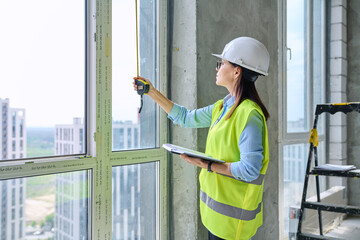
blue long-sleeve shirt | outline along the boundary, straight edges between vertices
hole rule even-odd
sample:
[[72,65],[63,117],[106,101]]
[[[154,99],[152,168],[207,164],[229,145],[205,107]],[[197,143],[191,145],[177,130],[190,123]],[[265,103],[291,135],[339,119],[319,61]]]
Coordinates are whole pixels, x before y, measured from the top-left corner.
[[[240,157],[239,161],[231,163],[231,173],[235,178],[249,182],[258,178],[262,167],[263,153],[263,147],[262,142],[264,131],[264,127],[262,117],[255,109],[249,114],[248,120],[239,140]],[[184,107],[175,104],[168,116],[174,123],[182,127],[195,128],[210,127],[211,124],[212,112],[214,104],[206,107],[190,111]],[[235,101],[235,97],[229,94],[224,98],[223,105],[223,112],[217,120],[214,125],[217,124],[220,119],[226,115],[228,111]]]

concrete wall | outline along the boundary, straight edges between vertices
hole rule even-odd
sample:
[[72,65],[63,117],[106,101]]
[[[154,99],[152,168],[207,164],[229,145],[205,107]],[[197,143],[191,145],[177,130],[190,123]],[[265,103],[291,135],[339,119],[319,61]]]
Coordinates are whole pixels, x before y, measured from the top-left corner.
[[[347,20],[348,52],[348,82],[347,86],[348,100],[350,102],[355,101],[360,102],[360,27],[360,1],[356,0],[347,0]],[[348,127],[347,131],[348,141],[348,163],[353,164],[360,168],[360,113],[353,113],[348,115]],[[348,191],[349,204],[353,205],[360,206],[360,200],[359,196],[360,192],[359,184],[360,184],[359,179],[350,179],[348,183]]]
[[[270,152],[270,162],[267,175],[265,179],[264,208],[264,222],[254,239],[279,239],[279,217],[278,208],[279,178],[278,161],[279,157],[278,146],[278,110],[279,106],[278,97],[279,82],[278,77],[278,0],[272,0],[267,1],[259,0],[248,1],[244,0],[201,0],[195,1],[183,0],[181,1],[173,1],[174,6],[173,23],[173,39],[170,44],[172,49],[172,64],[170,85],[171,99],[176,102],[191,109],[205,106],[213,103],[217,100],[223,98],[227,93],[227,89],[216,86],[215,81],[215,66],[217,59],[210,53],[221,53],[225,44],[234,38],[241,36],[248,36],[256,38],[265,44],[270,52],[271,60],[269,77],[260,77],[256,85],[260,95],[271,115],[268,121]],[[171,239],[206,239],[207,233],[201,223],[198,206],[199,202],[198,169],[184,162],[175,155],[172,166],[172,208]],[[171,126],[171,139],[173,143],[204,151],[207,133],[207,129],[190,130]]]
[[[191,0],[184,0],[180,1],[171,1],[170,8],[172,8],[173,15],[171,16],[173,24],[168,28],[171,28],[173,41],[169,43],[171,50],[171,63],[170,96],[171,100],[190,109],[197,108],[196,87],[197,89],[196,76],[197,65],[196,58],[197,51],[196,44],[196,2]],[[170,234],[169,239],[179,240],[184,239],[196,239],[198,228],[198,203],[197,168],[189,164],[173,154],[171,174],[171,198],[170,207],[171,211],[170,228]],[[172,143],[186,147],[196,149],[196,145],[197,134],[196,130],[182,128],[172,125],[170,129],[171,139]]]

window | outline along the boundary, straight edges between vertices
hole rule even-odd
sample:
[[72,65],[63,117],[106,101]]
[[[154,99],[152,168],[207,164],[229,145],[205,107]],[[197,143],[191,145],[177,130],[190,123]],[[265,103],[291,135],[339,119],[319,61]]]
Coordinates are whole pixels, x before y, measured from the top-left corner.
[[[0,38],[0,79],[5,82],[0,89],[0,99],[8,99],[9,106],[6,110],[8,115],[12,113],[12,119],[8,123],[8,118],[3,118],[4,114],[0,115],[0,121],[5,122],[11,136],[1,141],[11,141],[10,137],[16,138],[25,137],[28,141],[25,151],[27,157],[55,156],[54,147],[54,129],[56,124],[71,124],[74,117],[84,118],[85,100],[85,46],[85,0],[46,1],[44,0],[34,1],[19,0],[21,1],[2,0],[0,4],[0,26],[3,36],[13,36]],[[0,160],[9,159],[11,156],[2,156]],[[28,136],[24,136],[27,131]],[[21,117],[19,112],[23,113]]]
[[[113,55],[112,64],[113,90],[112,99],[113,105],[112,109],[113,121],[113,151],[131,149],[135,142],[139,141],[141,143],[136,148],[153,148],[159,146],[158,139],[158,127],[156,107],[153,101],[146,95],[143,98],[143,106],[140,114],[138,113],[141,104],[140,97],[133,89],[132,82],[137,73],[136,27],[136,18],[134,1],[127,0],[125,1],[115,0],[111,2],[113,11],[112,18]],[[139,49],[139,74],[151,80],[155,87],[158,86],[158,74],[157,33],[157,16],[156,1],[144,0],[138,1]],[[126,143],[123,135],[117,135],[116,129],[122,129],[131,128],[135,128],[139,129],[139,139],[132,138]],[[123,37],[123,32],[127,32],[127,38]]]
[[149,163],[114,167],[112,171],[112,194],[113,202],[112,206],[113,228],[113,239],[156,239],[156,204],[157,186],[156,182],[157,162]]
[[16,114],[15,110],[12,114],[12,137],[15,138],[16,136]]
[[[15,5],[11,0],[0,1],[0,26],[6,36],[13,36],[14,42],[0,38],[0,69],[11,69],[0,72],[0,79],[9,79],[5,89],[0,89],[1,124],[2,133],[0,168],[0,236],[6,239],[25,239],[31,226],[45,233],[38,238],[61,239],[111,239],[110,232],[117,234],[120,230],[120,239],[126,236],[130,239],[167,239],[167,161],[165,151],[159,147],[166,139],[166,117],[145,95],[143,110],[139,116],[140,97],[132,90],[132,77],[137,73],[116,61],[126,59],[134,67],[134,61],[130,59],[130,52],[121,52],[129,39],[122,37],[127,28],[134,29],[128,23],[126,15],[135,14],[134,1],[128,0],[123,1],[67,0],[62,1],[44,0],[33,2],[22,0]],[[165,80],[165,69],[158,68],[158,62],[162,62],[167,58],[165,44],[158,39],[166,39],[166,1],[138,0],[139,13],[140,55],[141,74],[151,79],[160,90],[160,74]],[[12,138],[12,111],[16,111],[16,130],[23,128],[23,135],[16,133],[16,138]],[[132,91],[124,91],[134,96],[119,102],[116,95],[124,95],[123,89],[128,83]],[[15,218],[12,222],[12,208],[16,209]],[[13,139],[17,151],[11,151]],[[14,75],[14,79],[5,78],[10,73]],[[111,212],[112,206],[117,206],[113,216]],[[159,53],[161,48],[164,52],[161,61]],[[14,14],[10,14],[12,9],[20,9]],[[23,152],[19,152],[22,140]],[[13,153],[17,158],[10,160]],[[17,183],[12,186],[12,178]]]
[[[10,232],[18,237],[15,239],[26,239],[21,229],[13,229],[14,226],[23,225],[29,227],[43,231],[42,236],[49,238],[60,239],[56,237],[64,232],[73,239],[88,239],[88,224],[89,198],[90,194],[88,190],[89,186],[88,187],[89,170],[73,172],[25,178],[24,178],[26,193],[26,198],[23,193],[23,188],[18,185],[12,189],[12,206],[10,219],[15,220],[16,224],[10,226],[10,220],[4,223],[5,230],[10,236]],[[71,235],[65,225],[64,227],[57,225],[58,221],[53,220],[65,219],[75,225],[78,230],[75,234]],[[11,184],[11,180],[2,180],[0,185],[7,185]],[[76,213],[70,217],[70,205]],[[2,192],[1,199],[7,199],[6,193]],[[73,192],[65,191],[69,188],[74,188]],[[71,180],[67,179],[69,175],[73,176]],[[19,211],[19,217],[16,217],[16,211]],[[58,209],[63,209],[63,212],[58,211]],[[20,199],[20,201],[15,201],[15,199]],[[26,206],[23,204],[26,200]],[[54,233],[51,229],[55,229]]]
[[14,188],[12,188],[12,192],[11,199],[12,199],[11,202],[11,206],[15,206],[16,200],[15,195],[16,197],[15,193],[16,195],[16,189]]
[[20,134],[21,139],[24,135],[23,120],[24,119],[20,119],[20,131],[19,129],[20,133]]
[[[166,123],[166,117],[162,112],[158,112],[158,108],[148,95],[143,95],[143,104],[140,114],[141,98],[133,89],[132,82],[137,73],[136,24],[136,10],[138,17],[138,29],[139,37],[138,47],[139,75],[149,79],[155,87],[161,91],[160,75],[164,73],[159,67],[159,51],[163,43],[159,42],[161,25],[166,21],[159,21],[163,1],[137,0],[137,10],[134,1],[128,0],[112,0],[112,96],[112,116],[111,120],[112,130],[111,144],[112,148],[111,159],[113,159],[112,167],[112,235],[114,239],[157,239],[160,233],[165,240],[164,232],[159,233],[160,213],[159,206],[164,204],[160,200],[161,178],[159,174],[164,173],[166,164],[163,152],[159,147],[165,141],[166,126],[160,123]],[[127,32],[127,37],[123,38],[123,32]]]
[[[326,73],[325,64],[325,35],[326,31],[325,12],[325,7],[326,1],[295,0],[293,1],[286,1],[286,44],[285,48],[287,52],[286,61],[286,81],[284,88],[286,111],[283,115],[284,116],[283,141],[283,178],[284,196],[283,194],[284,206],[283,211],[284,219],[283,226],[285,239],[290,239],[296,226],[293,226],[294,221],[290,221],[289,217],[294,208],[300,208],[306,166],[309,148],[308,140],[310,131],[312,127],[316,104],[325,103],[325,77]],[[325,121],[323,117],[320,117],[318,123],[319,142],[320,140],[318,151],[320,164],[325,162],[325,138],[324,133]],[[313,185],[309,190],[308,197],[313,196],[315,194]],[[320,181],[320,189],[325,190],[326,182]]]

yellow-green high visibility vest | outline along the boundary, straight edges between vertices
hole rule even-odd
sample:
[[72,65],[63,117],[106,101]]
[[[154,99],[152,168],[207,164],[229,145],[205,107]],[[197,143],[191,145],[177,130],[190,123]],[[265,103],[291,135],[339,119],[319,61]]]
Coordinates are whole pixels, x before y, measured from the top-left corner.
[[250,113],[254,110],[258,111],[262,115],[264,127],[263,142],[263,164],[259,178],[251,182],[247,182],[213,172],[202,169],[199,177],[200,185],[200,209],[202,222],[207,229],[215,235],[223,239],[236,240],[248,239],[255,235],[258,228],[262,225],[263,219],[262,199],[263,191],[263,181],[267,168],[269,159],[268,136],[265,118],[261,109],[257,104],[250,100],[244,100],[236,109],[229,120],[225,120],[226,115],[214,126],[214,124],[221,114],[223,100],[219,100],[214,106],[212,114],[212,122],[209,131],[206,146],[206,153],[216,158],[229,162],[241,161],[240,157],[239,140],[247,122]]

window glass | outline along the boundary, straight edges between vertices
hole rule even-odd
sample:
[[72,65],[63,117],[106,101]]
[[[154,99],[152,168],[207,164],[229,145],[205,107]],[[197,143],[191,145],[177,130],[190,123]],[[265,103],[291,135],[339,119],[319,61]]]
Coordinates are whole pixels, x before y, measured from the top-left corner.
[[[287,106],[286,113],[287,133],[304,133],[309,132],[312,127],[316,104],[325,103],[325,81],[326,76],[325,63],[325,30],[326,26],[324,14],[325,10],[325,1],[292,0],[287,2],[286,17],[287,15],[286,44],[289,49],[287,57],[287,75],[286,102]],[[294,134],[291,141],[296,141],[300,144],[287,145],[283,146],[284,207],[283,211],[284,215],[284,235],[290,239],[295,239],[295,235],[297,230],[297,211],[300,207],[307,161],[309,152],[308,136],[304,137],[304,134]],[[325,142],[320,140],[318,148],[318,156],[319,164],[325,164]],[[315,193],[315,182],[314,177],[310,177],[309,181],[307,197],[312,197]],[[324,133],[325,123],[323,113],[318,120],[317,128],[321,138]],[[320,191],[326,190],[326,178],[320,178]],[[314,166],[314,159],[311,164]]]
[[287,40],[286,45],[289,49],[287,59],[287,113],[287,132],[300,132],[307,131],[307,115],[306,110],[308,95],[307,96],[306,82],[305,61],[306,57],[305,34],[305,1],[301,0],[295,0],[287,3],[287,27],[286,31],[287,33],[286,38]]
[[153,162],[151,163],[138,164],[113,167],[112,174],[112,213],[113,239],[145,239],[149,240],[156,239],[156,217],[157,213],[156,208],[157,191],[156,180],[157,164]]
[[[88,239],[89,195],[89,171],[82,171],[16,179],[14,180],[15,184],[13,184],[13,180],[4,180],[0,181],[0,210],[1,214],[0,223],[0,233],[3,239],[17,239],[21,240],[30,239]],[[76,229],[76,231],[71,231],[71,229]]]
[[[113,91],[112,96],[113,137],[112,148],[114,151],[119,150],[146,148],[153,148],[158,146],[157,140],[156,107],[154,102],[145,94],[143,98],[143,105],[140,115],[139,110],[141,105],[140,96],[133,89],[133,79],[137,74],[137,69],[136,28],[136,20],[135,1],[131,0],[112,0],[112,87]],[[137,0],[138,11],[139,55],[139,74],[144,77],[150,79],[154,86],[157,87],[157,28],[156,1],[150,0]],[[123,36],[126,32],[126,37]]]
[[[17,159],[20,155],[28,157],[52,156],[57,154],[54,148],[55,141],[54,136],[56,125],[61,124],[74,125],[73,118],[80,118],[83,122],[85,105],[84,99],[85,85],[85,1],[73,0],[56,1],[52,0],[40,0],[34,1],[20,0],[16,1],[10,0],[0,0],[0,30],[3,37],[0,38],[0,78],[2,83],[0,90],[0,132],[1,139],[0,160],[11,159],[13,152]],[[19,147],[11,150],[11,140],[15,140],[15,146],[19,146],[20,139],[24,142],[23,150]],[[78,151],[72,153],[83,153]]]

